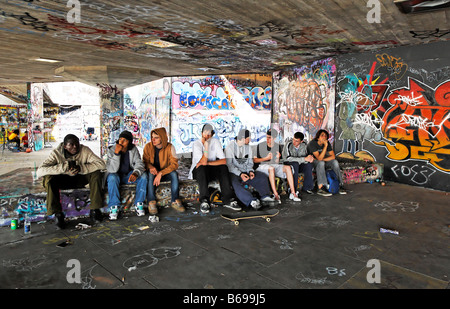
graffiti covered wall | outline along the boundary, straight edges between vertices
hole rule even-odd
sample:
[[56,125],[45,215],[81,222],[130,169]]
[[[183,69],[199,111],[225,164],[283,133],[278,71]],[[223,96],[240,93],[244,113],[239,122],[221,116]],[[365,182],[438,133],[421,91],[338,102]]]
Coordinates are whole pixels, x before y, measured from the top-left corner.
[[338,75],[336,89],[335,153],[340,157],[365,159],[385,164],[385,178],[404,183],[442,190],[450,192],[450,59],[449,55],[450,41],[405,48],[398,48],[370,53],[341,56],[337,59],[338,67]]
[[319,129],[326,129],[333,140],[334,124],[335,100],[335,87],[336,69],[335,60],[331,58],[327,58],[313,63],[310,65],[292,68],[273,73],[274,95],[273,122],[279,126],[281,132],[285,138],[292,137],[295,132],[299,131],[304,133],[307,141],[311,140]]
[[101,123],[100,132],[101,157],[106,157],[107,150],[108,146],[113,145],[121,133],[123,126],[123,118],[124,114],[123,103],[123,91],[115,86],[104,84],[96,84],[99,88],[100,98],[100,119]]
[[265,133],[270,125],[270,120],[272,104],[272,76],[268,74],[238,74],[234,75],[220,75],[172,78],[172,119],[171,130],[172,142],[175,146],[178,153],[188,153],[192,151],[192,142],[200,138],[202,126],[206,123],[213,124],[216,132],[215,137],[219,138],[224,147],[235,137],[241,128],[245,128],[251,131],[251,144],[256,143],[265,137]]
[[124,92],[124,130],[131,131],[135,139],[134,143],[143,148],[149,142],[151,142],[151,130],[160,127],[165,127],[169,135],[170,133],[170,110],[171,88],[171,78],[163,78],[158,80],[125,89]]

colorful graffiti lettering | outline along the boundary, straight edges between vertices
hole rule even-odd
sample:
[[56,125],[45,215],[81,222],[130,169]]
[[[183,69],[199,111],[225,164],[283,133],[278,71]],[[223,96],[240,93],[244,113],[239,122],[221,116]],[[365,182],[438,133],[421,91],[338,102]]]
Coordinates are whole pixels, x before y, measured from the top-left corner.
[[450,172],[449,158],[450,154],[450,141],[449,137],[450,121],[450,81],[444,82],[434,89],[412,78],[408,78],[408,86],[399,89],[393,90],[388,99],[392,107],[385,112],[383,119],[382,131],[385,137],[395,143],[394,145],[387,143],[383,143],[389,152],[387,157],[392,160],[398,161],[409,160],[422,160],[427,161],[441,171]]

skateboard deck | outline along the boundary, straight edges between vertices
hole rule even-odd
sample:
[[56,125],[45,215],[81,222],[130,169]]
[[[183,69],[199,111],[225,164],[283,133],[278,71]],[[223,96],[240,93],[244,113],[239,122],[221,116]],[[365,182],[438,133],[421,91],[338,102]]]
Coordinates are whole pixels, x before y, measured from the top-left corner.
[[234,222],[235,226],[239,224],[239,220],[257,218],[262,218],[266,220],[268,222],[270,222],[271,218],[272,217],[276,216],[279,212],[279,210],[275,209],[268,209],[270,210],[256,211],[243,212],[228,214],[222,214],[222,217],[233,222]]

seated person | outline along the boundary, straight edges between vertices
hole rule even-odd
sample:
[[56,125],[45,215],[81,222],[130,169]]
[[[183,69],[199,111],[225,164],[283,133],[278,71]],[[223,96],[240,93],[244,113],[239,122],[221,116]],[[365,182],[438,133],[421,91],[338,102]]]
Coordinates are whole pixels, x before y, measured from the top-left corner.
[[171,207],[180,212],[184,212],[185,210],[179,197],[179,179],[177,171],[178,167],[178,159],[175,148],[172,144],[168,142],[168,138],[165,127],[161,127],[151,131],[151,142],[147,143],[144,148],[143,160],[148,173],[147,199],[149,212],[152,217],[158,213],[156,202],[156,187],[160,185],[161,181],[171,181]]
[[251,186],[260,194],[262,203],[275,201],[270,196],[270,189],[267,176],[260,172],[253,170],[252,148],[249,145],[250,137],[250,133],[248,130],[242,129],[238,134],[235,141],[230,142],[226,148],[226,160],[231,179],[231,183],[238,199],[247,207],[251,207],[256,210],[261,207],[261,203],[246,187]]
[[60,200],[60,189],[70,189],[83,187],[89,183],[90,195],[90,218],[92,222],[98,221],[102,221],[102,214],[100,210],[103,206],[102,182],[102,171],[106,168],[104,160],[95,155],[91,149],[84,145],[80,145],[78,137],[72,134],[67,134],[60,145],[50,153],[49,157],[40,165],[37,171],[37,177],[43,177],[43,185],[47,193],[47,198],[46,202],[47,208],[47,215],[55,215],[56,227],[63,229],[65,226],[64,215]]
[[232,189],[225,157],[222,146],[219,140],[212,137],[215,133],[211,124],[205,124],[202,129],[202,137],[193,143],[192,164],[189,174],[189,179],[195,179],[199,184],[200,198],[199,196],[201,213],[208,213],[210,208],[209,201],[209,192],[208,185],[211,180],[218,179],[224,207],[230,208],[238,211],[240,208],[234,200],[234,193]]
[[313,168],[313,163],[314,157],[307,152],[307,145],[303,142],[304,138],[304,134],[301,132],[295,132],[292,140],[286,143],[283,149],[284,164],[292,166],[294,170],[293,179],[294,187],[297,188],[298,182],[298,177],[299,173],[304,173],[304,180],[303,184],[302,191],[312,194],[312,191],[314,187],[314,180],[312,172]]
[[28,148],[28,134],[26,130],[25,133],[23,137],[22,138],[23,147],[26,148]]
[[324,196],[331,196],[330,192],[324,190],[324,186],[326,187],[328,184],[326,173],[326,168],[330,168],[334,171],[337,176],[339,180],[340,185],[339,194],[348,194],[343,187],[342,177],[339,165],[331,145],[329,141],[329,135],[327,131],[321,128],[316,134],[315,138],[311,141],[309,143],[307,147],[309,153],[312,153],[315,159],[313,162],[316,172],[318,188],[317,194]]
[[20,133],[18,129],[15,129],[8,137],[8,141],[11,143],[16,143],[16,147],[19,148],[20,148],[20,139],[19,135]]
[[294,185],[293,173],[291,166],[287,165],[279,164],[281,158],[282,150],[281,146],[273,140],[278,136],[278,132],[273,129],[269,129],[266,134],[266,141],[258,144],[256,155],[253,159],[255,165],[256,171],[259,171],[265,174],[269,177],[269,181],[276,200],[281,203],[280,197],[276,189],[275,178],[276,177],[287,179],[290,192],[289,198],[294,201],[302,201],[297,195]]
[[119,138],[114,145],[108,148],[106,165],[107,171],[107,178],[106,176],[109,200],[108,205],[110,208],[109,220],[116,220],[121,209],[121,201],[119,188],[121,184],[127,184],[136,183],[135,210],[138,216],[145,216],[144,203],[146,197],[147,183],[147,175],[145,172],[145,167],[141,159],[140,153],[133,143],[133,137],[131,132],[125,130],[119,134]]

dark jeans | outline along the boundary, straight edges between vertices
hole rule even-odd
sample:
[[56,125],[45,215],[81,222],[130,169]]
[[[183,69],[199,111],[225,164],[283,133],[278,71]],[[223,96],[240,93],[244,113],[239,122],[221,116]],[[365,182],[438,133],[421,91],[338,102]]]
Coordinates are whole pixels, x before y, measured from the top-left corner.
[[303,173],[304,175],[304,180],[302,190],[304,191],[308,190],[312,190],[314,187],[313,168],[313,164],[308,162],[306,163],[299,164],[298,162],[286,162],[283,164],[293,166],[294,170],[293,179],[294,177],[294,186],[297,190],[299,173]]
[[259,194],[261,198],[272,195],[271,194],[269,182],[267,175],[261,172],[254,172],[255,176],[254,178],[245,182],[242,181],[241,177],[235,175],[230,173],[231,181],[232,185],[237,197],[244,205],[249,206],[252,201],[256,199],[249,190],[244,187],[247,185],[252,186]]
[[234,196],[234,193],[231,186],[228,169],[226,165],[219,165],[215,166],[209,165],[203,165],[193,169],[193,177],[199,184],[200,195],[199,200],[201,201],[205,199],[209,201],[209,194],[208,185],[210,181],[214,180],[218,180],[220,185],[220,189],[222,196],[222,200],[224,204],[229,204]]
[[103,175],[100,171],[96,171],[89,174],[83,175],[78,174],[74,176],[64,175],[50,175],[44,176],[43,185],[47,193],[47,198],[46,202],[47,206],[47,215],[51,215],[57,213],[62,212],[62,208],[60,200],[60,189],[71,189],[82,188],[87,184],[89,184],[90,194],[90,209],[99,209],[103,207],[102,179]]

